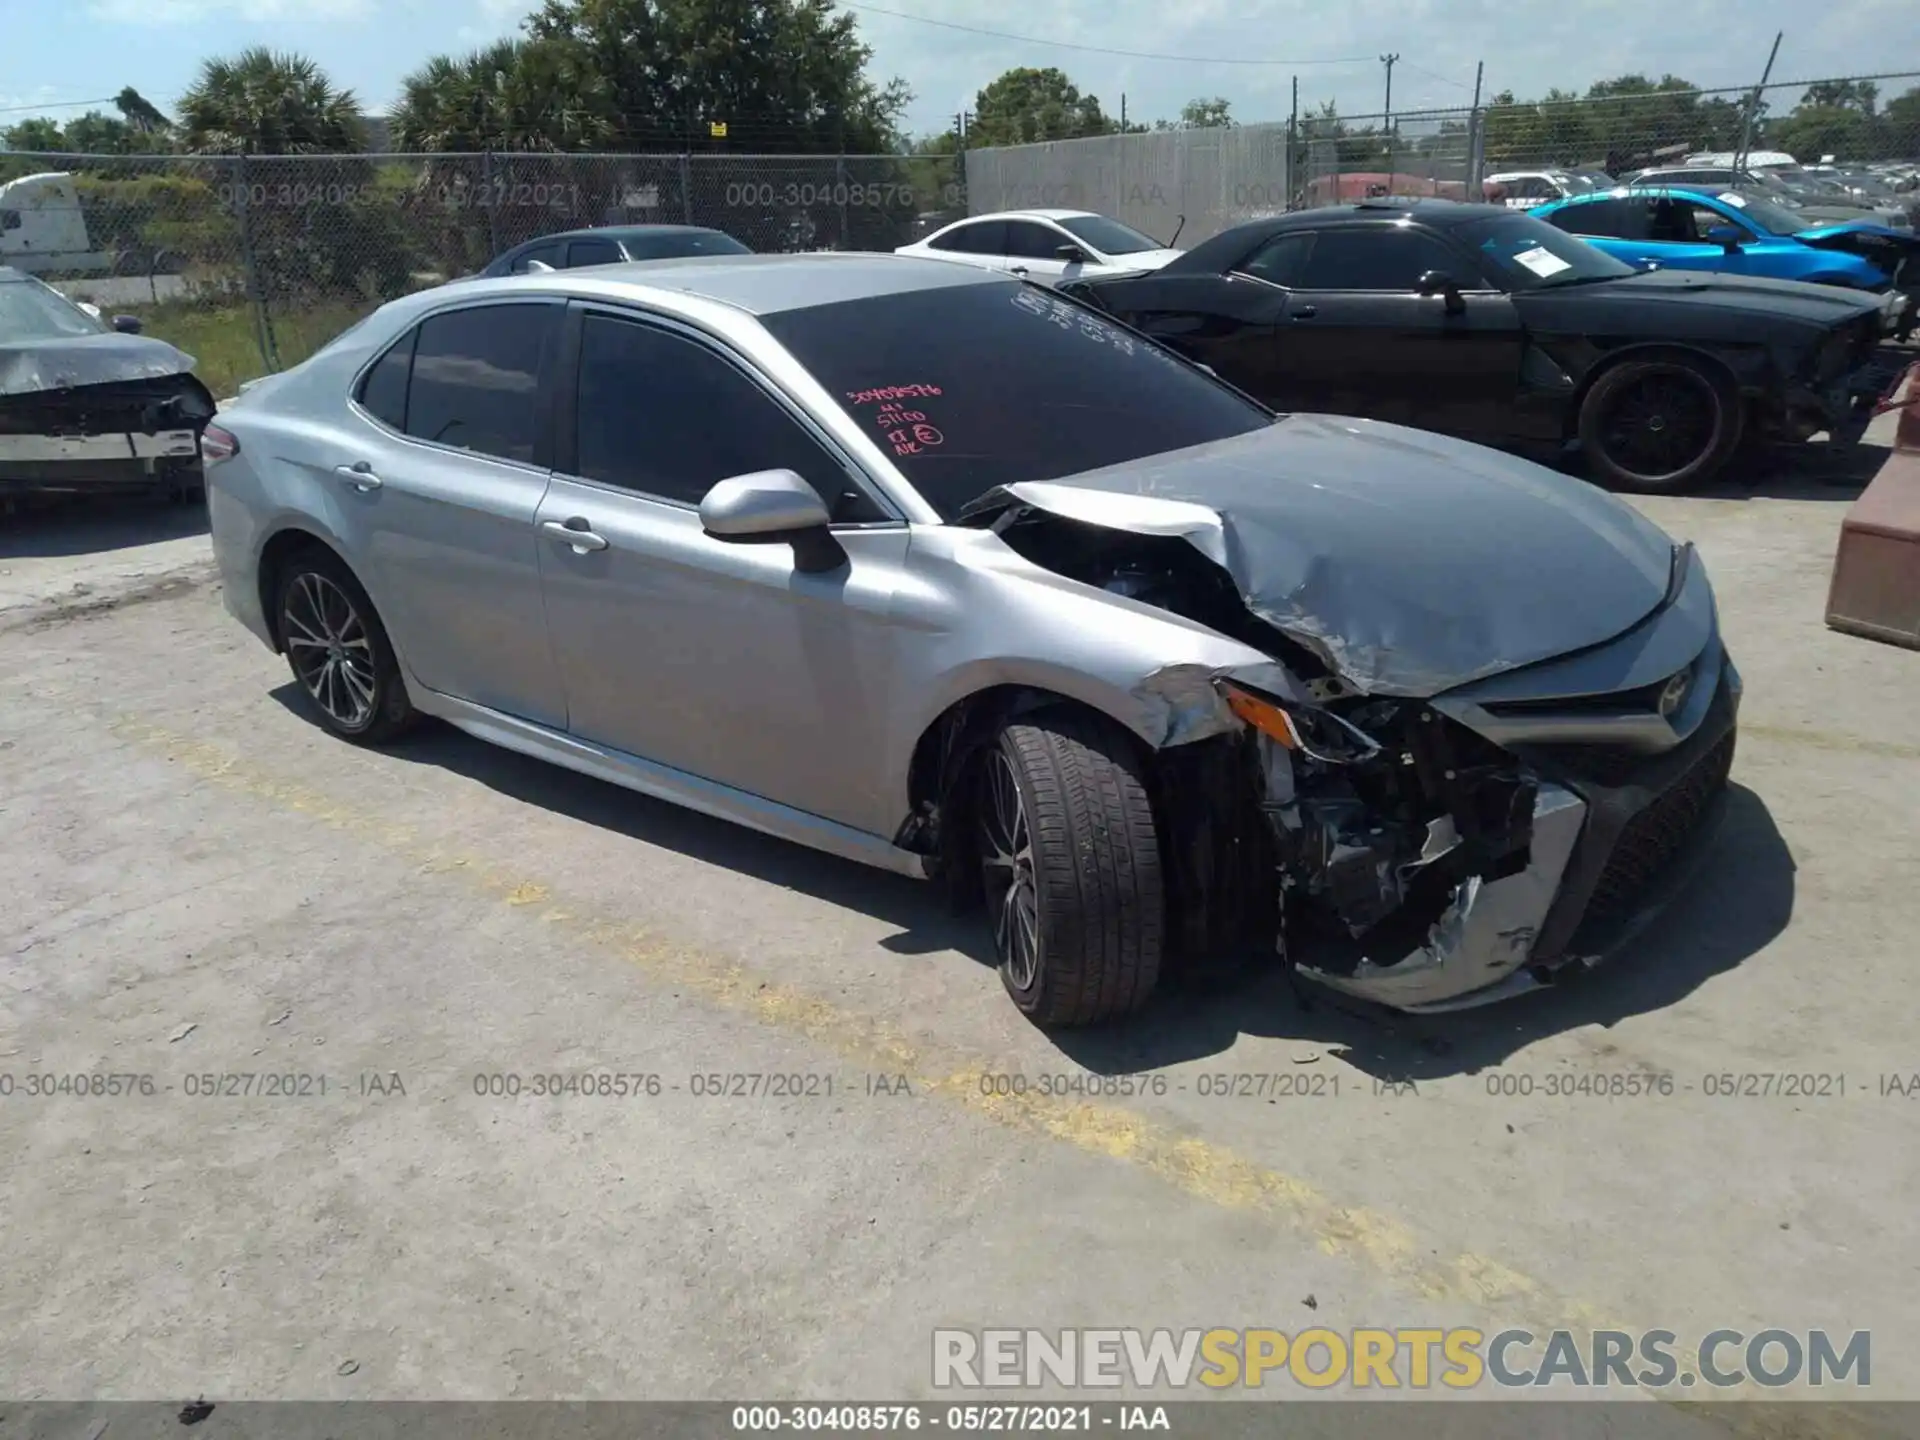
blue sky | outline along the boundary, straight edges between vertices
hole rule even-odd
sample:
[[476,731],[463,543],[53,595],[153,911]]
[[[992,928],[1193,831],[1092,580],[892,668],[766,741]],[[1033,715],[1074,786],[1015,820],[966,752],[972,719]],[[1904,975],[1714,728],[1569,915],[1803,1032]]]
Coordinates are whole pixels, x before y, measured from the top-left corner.
[[[1140,59],[988,37],[853,6],[880,76],[904,76],[918,96],[909,116],[914,131],[938,130],[991,77],[1014,65],[1057,65],[1116,113],[1124,93],[1131,118],[1171,117],[1189,97],[1225,95],[1241,120],[1286,118],[1292,78],[1300,78],[1302,105],[1333,98],[1349,114],[1380,109],[1383,52],[1396,51],[1395,109],[1468,103],[1477,61],[1485,60],[1487,93],[1509,87],[1524,96],[1630,71],[1675,72],[1705,86],[1749,85],[1758,75],[1776,29],[1787,31],[1775,78],[1808,78],[1920,66],[1920,7],[1911,0],[1852,0],[1817,10],[1794,0],[1598,0],[1519,4],[1482,0],[1081,0],[875,0],[885,10],[1040,39],[1198,59]],[[391,102],[401,77],[434,53],[465,51],[517,30],[526,0],[0,0],[0,109],[7,124],[38,107],[107,96],[130,83],[166,109],[206,55],[262,44],[309,53],[371,110]]]

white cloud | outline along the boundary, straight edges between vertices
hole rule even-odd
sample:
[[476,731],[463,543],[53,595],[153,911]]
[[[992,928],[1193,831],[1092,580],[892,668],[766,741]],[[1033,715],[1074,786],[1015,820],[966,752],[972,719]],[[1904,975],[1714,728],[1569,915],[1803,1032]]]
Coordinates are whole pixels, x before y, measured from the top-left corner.
[[189,25],[220,18],[259,23],[327,21],[358,19],[374,14],[373,0],[94,0],[89,9],[93,17],[112,23],[136,25]]

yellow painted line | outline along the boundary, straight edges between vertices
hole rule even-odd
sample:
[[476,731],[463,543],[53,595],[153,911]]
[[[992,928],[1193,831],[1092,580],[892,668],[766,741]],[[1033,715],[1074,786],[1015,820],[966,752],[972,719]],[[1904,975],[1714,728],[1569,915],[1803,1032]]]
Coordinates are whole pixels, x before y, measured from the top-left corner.
[[[1326,1255],[1357,1262],[1427,1300],[1495,1309],[1504,1325],[1589,1336],[1596,1329],[1643,1331],[1486,1256],[1468,1252],[1446,1254],[1396,1218],[1372,1208],[1342,1204],[1310,1184],[1177,1127],[1128,1109],[1030,1092],[1018,1095],[984,1094],[981,1079],[994,1065],[906,1035],[882,1020],[764,978],[729,960],[689,948],[632,921],[593,914],[585,905],[556,903],[536,913],[541,922],[567,931],[575,940],[619,956],[678,991],[819,1044],[871,1073],[906,1076],[914,1093],[937,1095],[1010,1130],[1049,1138],[1149,1173],[1190,1198],[1225,1210],[1266,1215],[1302,1233]],[[420,874],[453,877],[513,906],[529,907],[558,899],[548,884],[497,870],[480,856],[444,851],[416,831],[251,765],[231,752],[133,716],[109,720],[111,733],[140,745],[212,784],[282,807],[391,850]],[[1722,1391],[1709,1403],[1654,1397],[1706,1415],[1754,1439],[1787,1435],[1736,1400],[1741,1392]],[[1866,1440],[1885,1432],[1852,1416],[1844,1403],[1822,1404],[1819,1423],[1799,1414],[1790,1433],[1818,1440]],[[1752,1389],[1752,1397],[1779,1401],[1782,1393]]]

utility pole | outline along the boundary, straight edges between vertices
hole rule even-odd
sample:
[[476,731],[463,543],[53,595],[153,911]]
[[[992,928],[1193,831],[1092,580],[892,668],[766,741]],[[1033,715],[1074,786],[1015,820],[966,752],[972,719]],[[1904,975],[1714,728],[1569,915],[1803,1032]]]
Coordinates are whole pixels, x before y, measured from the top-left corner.
[[1484,60],[1477,62],[1472,107],[1469,118],[1466,193],[1463,198],[1474,201],[1484,197],[1480,193],[1484,154],[1484,121],[1480,106],[1484,68]]
[[1400,57],[1397,53],[1380,56],[1386,73],[1385,96],[1385,125],[1387,136],[1387,168],[1389,193],[1393,188],[1394,144],[1391,98],[1393,67]]
[[1777,32],[1760,81],[1751,94],[1744,118],[1739,148],[1734,158],[1735,180],[1739,179],[1739,172],[1745,168],[1750,150],[1753,132],[1758,112],[1784,33]]
[[1127,123],[1127,96],[1123,91],[1120,97],[1120,126],[1122,133],[1126,133]]

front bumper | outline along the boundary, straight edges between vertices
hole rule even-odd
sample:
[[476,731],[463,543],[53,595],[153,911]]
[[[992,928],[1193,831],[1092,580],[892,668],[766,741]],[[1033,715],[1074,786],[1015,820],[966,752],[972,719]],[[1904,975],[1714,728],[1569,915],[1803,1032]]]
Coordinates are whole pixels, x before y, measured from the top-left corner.
[[147,487],[162,482],[191,466],[199,457],[198,433],[189,427],[150,434],[113,432],[81,435],[27,434],[0,434],[0,494],[67,494]]
[[1589,968],[1621,952],[1679,894],[1711,847],[1721,817],[1734,750],[1741,682],[1732,661],[1719,651],[1718,675],[1703,716],[1684,741],[1658,754],[1610,751],[1594,747],[1561,747],[1566,757],[1539,750],[1525,757],[1540,775],[1530,865],[1518,874],[1485,885],[1473,880],[1461,888],[1422,946],[1387,966],[1363,962],[1349,973],[1331,973],[1302,965],[1299,974],[1337,991],[1411,1014],[1442,1012],[1491,1004],[1548,984],[1569,967]]

